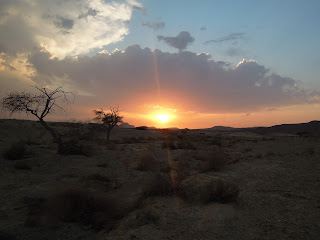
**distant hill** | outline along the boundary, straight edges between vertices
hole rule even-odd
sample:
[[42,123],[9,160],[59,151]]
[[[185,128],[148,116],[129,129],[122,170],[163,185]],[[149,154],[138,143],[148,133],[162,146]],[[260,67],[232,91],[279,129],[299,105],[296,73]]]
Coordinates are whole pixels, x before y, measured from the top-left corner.
[[223,131],[234,131],[240,129],[238,128],[229,127],[221,126],[216,126],[214,127],[206,129],[208,130]]
[[135,128],[135,126],[133,125],[129,125],[131,124],[125,122],[121,124],[120,123],[119,128]]
[[320,121],[312,121],[307,123],[291,124],[285,124],[277,125],[269,127],[263,127],[241,128],[236,128],[220,126],[209,128],[206,130],[221,131],[247,131],[259,133],[280,133],[297,134],[301,135],[306,134],[320,134]]

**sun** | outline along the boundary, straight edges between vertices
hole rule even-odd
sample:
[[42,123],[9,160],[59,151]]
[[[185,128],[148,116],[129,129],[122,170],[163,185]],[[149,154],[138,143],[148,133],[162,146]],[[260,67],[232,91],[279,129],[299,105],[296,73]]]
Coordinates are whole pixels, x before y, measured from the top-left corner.
[[171,117],[170,115],[166,114],[158,114],[154,116],[156,117],[155,118],[162,123],[164,123],[168,121]]

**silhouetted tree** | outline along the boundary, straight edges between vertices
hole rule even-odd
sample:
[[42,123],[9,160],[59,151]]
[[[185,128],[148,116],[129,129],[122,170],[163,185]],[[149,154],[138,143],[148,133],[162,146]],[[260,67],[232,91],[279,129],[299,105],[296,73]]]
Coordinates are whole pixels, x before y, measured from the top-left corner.
[[34,115],[39,121],[44,128],[51,134],[54,139],[58,144],[58,153],[63,155],[64,151],[64,146],[62,141],[61,136],[55,129],[51,127],[45,122],[44,118],[49,114],[55,109],[59,109],[65,111],[65,108],[58,104],[59,101],[63,101],[68,104],[69,102],[67,95],[72,94],[61,89],[63,87],[59,87],[54,90],[50,92],[46,87],[41,88],[36,86],[35,87],[39,92],[39,94],[34,94],[26,92],[12,92],[6,97],[2,99],[2,106],[5,110],[9,110],[13,114],[19,112],[23,112]]
[[112,107],[111,109],[110,107],[110,112],[106,113],[105,113],[103,109],[99,110],[93,110],[94,114],[96,115],[95,120],[99,122],[102,122],[107,128],[107,140],[109,140],[111,130],[116,126],[121,123],[122,123],[123,116],[118,115],[119,109],[118,107]]

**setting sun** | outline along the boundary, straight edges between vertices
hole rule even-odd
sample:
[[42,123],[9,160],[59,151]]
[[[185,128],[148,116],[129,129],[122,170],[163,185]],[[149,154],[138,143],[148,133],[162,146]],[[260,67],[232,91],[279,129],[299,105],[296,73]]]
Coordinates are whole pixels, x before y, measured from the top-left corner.
[[157,114],[159,115],[155,115],[155,118],[162,123],[164,123],[168,121],[171,117],[170,115],[164,114]]

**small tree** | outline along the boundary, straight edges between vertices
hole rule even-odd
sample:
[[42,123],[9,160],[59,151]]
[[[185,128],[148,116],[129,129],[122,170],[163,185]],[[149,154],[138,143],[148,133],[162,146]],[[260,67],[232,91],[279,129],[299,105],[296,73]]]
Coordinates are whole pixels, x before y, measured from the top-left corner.
[[109,140],[111,130],[116,126],[118,126],[118,124],[122,123],[123,116],[118,115],[119,109],[118,107],[112,107],[111,109],[110,107],[110,112],[106,113],[105,113],[103,109],[99,110],[93,110],[94,114],[96,115],[95,120],[99,122],[102,122],[107,128],[107,140]]
[[35,86],[35,87],[39,92],[39,94],[33,94],[25,92],[12,92],[6,97],[2,99],[2,106],[5,110],[9,110],[13,114],[19,112],[23,112],[34,115],[39,121],[44,128],[51,134],[54,139],[58,144],[58,153],[60,154],[64,153],[64,148],[60,134],[53,128],[48,125],[45,121],[44,118],[49,114],[56,108],[63,110],[66,110],[62,106],[57,103],[60,100],[64,101],[69,104],[69,101],[67,95],[72,93],[63,91],[61,86],[50,92],[46,87],[42,88]]

